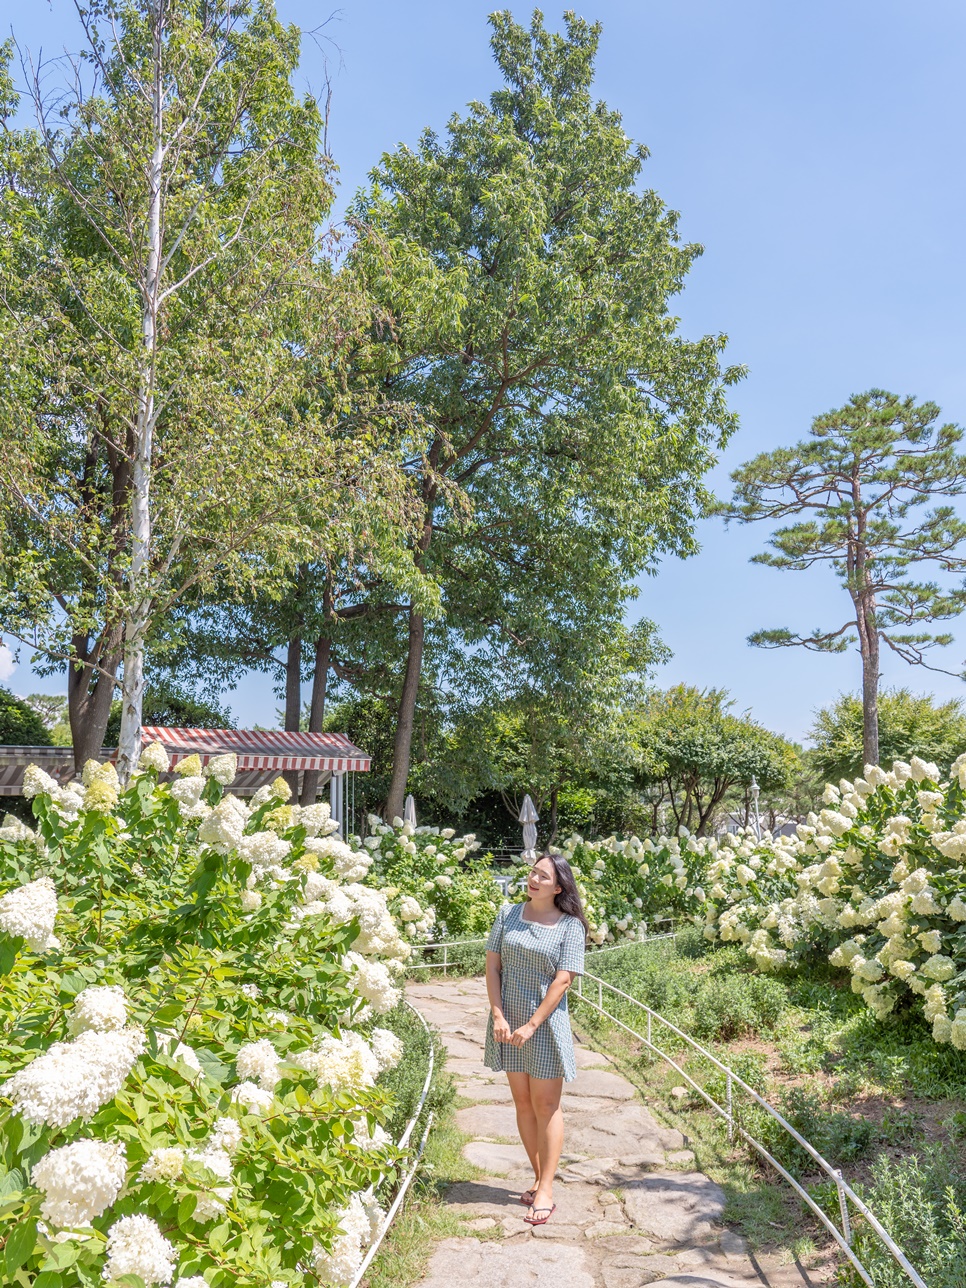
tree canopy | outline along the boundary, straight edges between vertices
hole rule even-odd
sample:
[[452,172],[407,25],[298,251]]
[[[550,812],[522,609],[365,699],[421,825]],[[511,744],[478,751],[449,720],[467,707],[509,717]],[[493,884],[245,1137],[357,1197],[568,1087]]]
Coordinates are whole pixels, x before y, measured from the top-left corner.
[[[552,667],[589,622],[620,623],[633,580],[662,554],[694,552],[693,521],[710,501],[701,479],[736,422],[724,394],[742,372],[721,365],[724,336],[683,339],[668,306],[701,249],[679,241],[676,216],[654,192],[638,186],[647,151],[628,140],[617,113],[592,97],[592,85],[600,28],[568,13],[565,36],[548,33],[538,12],[528,30],[503,12],[492,15],[492,50],[505,84],[447,125],[445,138],[427,130],[417,143],[384,156],[354,210],[362,231],[353,259],[377,299],[396,320],[383,360],[387,392],[418,407],[426,432],[414,441],[408,464],[418,482],[423,521],[411,555],[419,572],[440,582],[446,626],[459,654],[498,661],[506,651],[529,650],[532,667]],[[424,613],[410,605],[388,812],[400,809],[409,766],[415,704],[427,638]]]
[[[966,705],[957,698],[940,703],[930,694],[915,695],[906,687],[884,689],[879,696],[879,717],[880,758],[887,766],[897,759],[907,761],[915,754],[945,769],[966,749]],[[846,693],[839,696],[835,702],[817,712],[810,736],[816,744],[808,756],[825,781],[836,783],[843,778],[853,779],[862,774],[864,767],[861,695]]]
[[820,652],[842,652],[857,642],[862,661],[863,762],[878,763],[880,754],[877,714],[880,640],[906,662],[938,670],[927,659],[932,649],[950,644],[953,636],[922,628],[955,617],[966,607],[966,586],[922,579],[922,564],[948,574],[966,570],[966,558],[956,553],[966,536],[966,524],[951,505],[940,505],[923,513],[920,508],[935,498],[959,496],[966,490],[966,456],[957,450],[964,431],[951,423],[939,423],[939,406],[874,389],[813,420],[809,440],[757,456],[734,472],[735,493],[731,505],[721,508],[726,517],[743,523],[807,516],[775,531],[769,541],[771,550],[755,555],[751,561],[780,569],[801,571],[824,566],[836,575],[851,600],[851,616],[838,626],[800,634],[786,628],[760,630],[748,638],[751,644],[766,647],[800,646]]

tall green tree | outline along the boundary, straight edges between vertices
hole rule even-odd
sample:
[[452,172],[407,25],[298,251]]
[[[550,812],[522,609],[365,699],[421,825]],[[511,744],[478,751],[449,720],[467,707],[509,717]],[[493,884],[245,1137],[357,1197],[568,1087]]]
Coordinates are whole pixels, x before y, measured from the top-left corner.
[[[930,694],[913,694],[908,688],[896,687],[880,692],[878,713],[880,758],[886,766],[899,759],[908,761],[915,754],[945,769],[966,749],[966,710],[962,701],[957,699],[939,702]],[[808,757],[824,782],[837,782],[843,778],[854,779],[863,771],[863,712],[861,694],[845,693],[816,713],[810,736],[815,744]]]
[[710,828],[734,789],[745,801],[753,778],[765,794],[772,794],[787,786],[793,758],[791,745],[744,714],[737,716],[725,690],[679,685],[668,690],[652,692],[637,712],[628,712],[628,735],[637,750],[637,781],[652,809],[652,829],[660,830],[662,813],[667,812],[675,824],[702,835]]
[[824,653],[841,653],[857,643],[862,663],[863,763],[879,763],[878,703],[881,641],[907,663],[942,671],[928,662],[929,650],[952,643],[952,634],[927,631],[921,627],[956,617],[966,606],[966,587],[919,579],[923,564],[949,574],[966,571],[966,558],[956,553],[966,538],[966,524],[949,504],[921,511],[933,499],[961,495],[966,489],[966,456],[957,450],[964,433],[960,426],[939,422],[939,406],[873,389],[814,419],[808,440],[756,456],[732,474],[735,487],[732,503],[722,510],[726,518],[745,523],[800,518],[772,533],[769,550],[754,556],[752,562],[786,570],[830,569],[850,598],[852,615],[838,627],[799,634],[787,628],[760,630],[749,637],[749,643],[762,647],[798,646]]
[[[647,150],[629,141],[617,113],[592,97],[592,85],[600,28],[568,13],[564,37],[547,32],[537,11],[528,30],[500,11],[491,17],[492,49],[504,83],[489,99],[450,121],[444,138],[427,130],[417,144],[384,156],[354,211],[362,233],[353,256],[375,295],[396,320],[382,361],[387,390],[421,409],[426,430],[407,460],[420,492],[421,524],[411,557],[420,574],[440,582],[446,624],[466,651],[487,656],[495,668],[517,644],[564,637],[568,623],[585,613],[619,622],[629,584],[663,554],[694,551],[693,521],[709,504],[701,479],[735,423],[724,393],[741,371],[721,366],[724,336],[686,341],[668,307],[701,249],[678,240],[677,217],[654,192],[638,187]],[[401,812],[409,769],[415,710],[427,643],[427,618],[417,603],[409,603],[388,813]]]
[[4,89],[3,167],[8,178],[0,203],[4,248],[0,256],[0,327],[7,360],[0,378],[0,520],[3,530],[3,610],[5,629],[31,642],[51,666],[67,666],[71,724],[77,764],[99,751],[116,683],[123,685],[119,769],[125,775],[137,758],[147,649],[174,605],[187,595],[215,587],[230,598],[285,576],[286,568],[310,558],[365,548],[379,498],[398,513],[405,484],[392,457],[380,455],[381,419],[346,416],[344,371],[354,346],[364,343],[374,320],[350,273],[334,273],[321,228],[332,197],[318,105],[295,94],[290,79],[299,57],[299,32],[278,22],[271,0],[92,0],[76,6],[85,44],[84,61],[50,119],[39,75],[35,94],[40,124],[34,135],[13,129],[10,83]]

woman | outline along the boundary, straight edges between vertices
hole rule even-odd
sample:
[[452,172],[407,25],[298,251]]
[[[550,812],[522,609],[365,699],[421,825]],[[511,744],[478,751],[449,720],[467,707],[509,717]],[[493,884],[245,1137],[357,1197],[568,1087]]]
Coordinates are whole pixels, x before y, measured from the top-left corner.
[[546,854],[537,858],[528,874],[526,903],[502,906],[487,942],[486,977],[490,1008],[484,1062],[489,1069],[506,1072],[513,1097],[519,1134],[534,1170],[534,1183],[519,1199],[530,1209],[524,1219],[532,1225],[544,1225],[555,1210],[552,1188],[563,1144],[563,1121],[560,1103],[563,1082],[577,1077],[566,995],[575,977],[583,972],[587,925],[570,865],[559,855]]

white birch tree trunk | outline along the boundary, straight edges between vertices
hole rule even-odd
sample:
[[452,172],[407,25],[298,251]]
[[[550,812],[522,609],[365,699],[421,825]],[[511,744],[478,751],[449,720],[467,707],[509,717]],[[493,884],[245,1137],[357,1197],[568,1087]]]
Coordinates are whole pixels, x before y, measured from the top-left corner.
[[141,748],[141,729],[144,688],[144,642],[151,604],[149,581],[151,550],[151,478],[153,439],[156,419],[156,388],[158,329],[162,240],[162,175],[164,166],[162,47],[165,0],[158,0],[154,13],[152,107],[152,151],[148,167],[146,260],[142,286],[142,351],[138,375],[138,396],[132,480],[132,525],[131,558],[128,589],[130,598],[125,620],[123,662],[122,714],[117,767],[122,784],[126,784],[137,764]]

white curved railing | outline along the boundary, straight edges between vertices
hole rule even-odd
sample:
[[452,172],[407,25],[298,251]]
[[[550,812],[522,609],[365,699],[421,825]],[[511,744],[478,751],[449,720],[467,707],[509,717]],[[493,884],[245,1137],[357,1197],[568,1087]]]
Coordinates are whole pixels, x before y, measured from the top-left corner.
[[[794,1189],[827,1229],[868,1288],[875,1288],[874,1281],[851,1247],[852,1238],[849,1202],[863,1216],[880,1241],[916,1288],[929,1288],[879,1221],[844,1179],[840,1170],[835,1168],[772,1106],[732,1070],[679,1028],[642,1002],[595,975],[586,973],[577,979],[573,996],[634,1037],[673,1068],[728,1124],[729,1142],[737,1134],[774,1168]],[[808,1153],[836,1185],[841,1218],[841,1230],[806,1190],[736,1118],[733,1106],[733,1091],[735,1086],[746,1093]],[[652,1030],[654,1022],[665,1026],[726,1076],[726,1102],[723,1108],[667,1053],[652,1041]],[[646,1014],[646,1034],[642,1034],[605,1009],[602,996],[606,989]],[[585,995],[583,987],[585,980],[597,985],[597,1003]]]
[[[366,1255],[348,1288],[358,1288],[404,1200],[407,1191],[414,1178],[423,1154],[433,1120],[434,1114],[430,1112],[419,1144],[406,1173],[399,1185],[393,1200],[367,1250]],[[422,1113],[432,1082],[435,1069],[435,1039],[423,1016],[411,1003],[405,1002],[410,1010],[417,1016],[429,1039],[429,1055],[426,1075],[420,1096],[414,1112],[396,1144],[398,1151],[406,1149]],[[368,1189],[367,1196],[373,1195],[385,1178],[385,1175]]]

